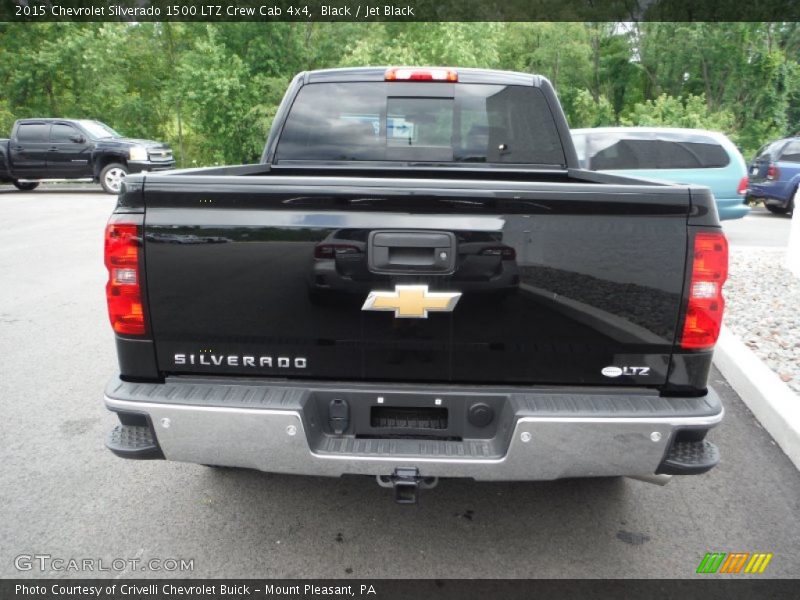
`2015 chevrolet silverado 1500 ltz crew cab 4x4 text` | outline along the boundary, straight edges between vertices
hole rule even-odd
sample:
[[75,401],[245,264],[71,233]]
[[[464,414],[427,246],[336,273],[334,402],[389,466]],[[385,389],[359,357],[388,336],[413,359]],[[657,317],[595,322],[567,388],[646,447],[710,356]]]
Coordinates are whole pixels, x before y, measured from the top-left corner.
[[295,77],[273,122],[261,164],[128,176],[106,231],[107,298],[121,369],[105,389],[105,405],[120,417],[107,446],[121,457],[154,458],[309,475],[371,474],[407,502],[442,476],[483,480],[546,480],[568,477],[631,476],[660,482],[672,474],[701,474],[718,463],[718,451],[705,434],[722,420],[723,407],[706,382],[722,316],[728,250],[708,188],[647,182],[580,169],[567,124],[549,81],[535,75],[472,69],[362,68],[305,72]]
[[125,138],[102,122],[90,120],[50,119],[19,119],[14,126],[9,140],[0,140],[0,183],[11,183],[20,190],[27,191],[35,189],[41,180],[68,180],[85,179],[99,182],[107,193],[115,194],[119,193],[122,180],[128,173],[172,169],[175,164],[172,151],[166,144],[160,142]]

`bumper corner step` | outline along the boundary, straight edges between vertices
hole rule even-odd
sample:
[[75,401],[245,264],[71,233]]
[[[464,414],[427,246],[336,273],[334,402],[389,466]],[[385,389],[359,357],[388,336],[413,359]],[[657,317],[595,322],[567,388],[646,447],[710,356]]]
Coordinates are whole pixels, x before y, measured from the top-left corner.
[[693,442],[677,442],[673,444],[658,470],[656,474],[682,475],[701,474],[707,472],[719,463],[720,455],[717,446],[707,440]]
[[144,460],[149,459],[163,459],[164,456],[149,426],[145,426],[120,424],[114,427],[110,433],[106,442],[107,448],[116,455],[123,458]]

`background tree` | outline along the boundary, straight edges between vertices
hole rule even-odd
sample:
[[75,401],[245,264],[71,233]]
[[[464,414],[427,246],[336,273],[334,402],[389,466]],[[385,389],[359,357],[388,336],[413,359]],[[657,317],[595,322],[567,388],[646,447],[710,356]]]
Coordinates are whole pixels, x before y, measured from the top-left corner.
[[800,130],[800,23],[558,23],[434,23],[0,23],[0,131],[8,131],[14,119],[32,116],[57,116],[100,119],[129,136],[165,139],[173,145],[182,166],[256,162],[278,105],[292,76],[302,70],[340,66],[405,64],[496,68],[543,74],[553,81],[572,127],[628,124],[710,128],[727,133],[749,158],[762,143]]

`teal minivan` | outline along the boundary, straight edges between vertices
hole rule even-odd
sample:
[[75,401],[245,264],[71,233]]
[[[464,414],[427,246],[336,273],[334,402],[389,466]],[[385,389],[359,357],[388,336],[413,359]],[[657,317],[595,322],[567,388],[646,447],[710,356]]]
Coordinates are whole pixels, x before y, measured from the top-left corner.
[[582,168],[633,177],[664,180],[676,183],[703,185],[711,188],[716,200],[720,220],[741,218],[748,214],[749,209],[745,202],[748,181],[746,163],[736,146],[722,133],[696,129],[647,127],[605,127],[607,128],[575,129],[571,131]]

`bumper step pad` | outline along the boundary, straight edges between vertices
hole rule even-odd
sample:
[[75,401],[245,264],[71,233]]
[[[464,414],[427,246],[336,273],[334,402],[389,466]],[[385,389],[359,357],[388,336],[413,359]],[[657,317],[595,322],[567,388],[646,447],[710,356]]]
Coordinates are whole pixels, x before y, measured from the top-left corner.
[[659,474],[680,475],[701,474],[707,472],[719,463],[720,455],[718,448],[711,442],[705,440],[696,442],[677,442],[673,444],[657,472]]
[[105,446],[119,457],[131,459],[164,459],[163,454],[156,441],[149,426],[124,425],[119,424],[110,433]]

